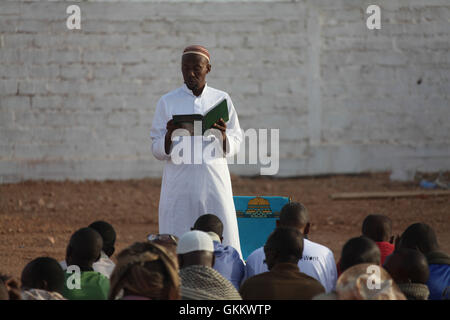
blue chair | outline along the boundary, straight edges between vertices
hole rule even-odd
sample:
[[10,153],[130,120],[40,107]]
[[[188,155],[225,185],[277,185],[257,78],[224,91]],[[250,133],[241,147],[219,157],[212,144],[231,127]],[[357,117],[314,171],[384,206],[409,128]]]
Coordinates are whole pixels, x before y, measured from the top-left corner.
[[283,206],[291,201],[291,197],[271,196],[234,196],[233,198],[236,211],[239,233],[241,249],[244,260],[256,249],[263,246],[271,232],[276,228],[276,221],[279,217],[280,212]]

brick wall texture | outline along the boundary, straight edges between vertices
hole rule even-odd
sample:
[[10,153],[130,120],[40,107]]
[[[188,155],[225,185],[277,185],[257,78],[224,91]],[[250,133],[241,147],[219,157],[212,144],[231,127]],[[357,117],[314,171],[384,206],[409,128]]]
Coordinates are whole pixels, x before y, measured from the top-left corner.
[[[187,1],[167,2],[145,1],[90,1],[86,2],[0,1],[0,182],[11,182],[33,179],[123,179],[161,176],[163,164],[152,156],[149,133],[157,101],[161,95],[181,85],[180,58],[183,48],[190,44],[202,44],[211,50],[212,71],[208,77],[208,85],[229,92],[237,110],[242,128],[280,128],[280,155],[279,176],[394,170],[416,170],[427,171],[450,170],[450,1],[405,1],[399,0],[377,1],[381,8],[381,30],[368,30],[366,9],[372,1],[342,0],[299,1],[211,1],[207,2]],[[81,7],[81,30],[68,30],[66,7],[75,3]],[[231,165],[232,173],[253,175],[259,172],[258,166]]]

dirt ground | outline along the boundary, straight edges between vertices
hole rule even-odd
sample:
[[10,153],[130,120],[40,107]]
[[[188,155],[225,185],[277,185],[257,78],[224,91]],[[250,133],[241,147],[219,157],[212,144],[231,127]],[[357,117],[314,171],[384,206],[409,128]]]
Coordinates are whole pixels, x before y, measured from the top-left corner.
[[[157,212],[161,182],[159,179],[117,181],[55,182],[31,181],[15,184],[0,184],[0,272],[18,277],[26,263],[39,256],[51,256],[59,260],[63,259],[67,242],[74,231],[100,219],[110,222],[117,230],[117,252],[134,242],[144,240],[149,232],[157,232],[158,216]],[[365,216],[370,213],[382,213],[392,218],[394,234],[400,233],[409,225],[415,222],[426,222],[435,229],[442,249],[450,253],[450,196],[367,200],[331,200],[329,195],[338,192],[384,191],[393,190],[419,190],[418,181],[406,183],[390,182],[388,173],[378,173],[353,176],[345,175],[283,179],[231,177],[234,195],[271,195],[290,196],[295,200],[304,203],[309,210],[313,224],[310,239],[327,246],[335,253],[335,259],[339,258],[341,249],[346,240],[360,234],[361,224]],[[450,174],[446,173],[447,180]]]

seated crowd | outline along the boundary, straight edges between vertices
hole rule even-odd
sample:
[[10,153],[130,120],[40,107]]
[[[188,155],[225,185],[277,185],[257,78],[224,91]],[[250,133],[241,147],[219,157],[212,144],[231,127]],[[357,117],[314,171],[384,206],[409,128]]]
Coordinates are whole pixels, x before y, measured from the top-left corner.
[[237,249],[223,245],[223,225],[220,219],[212,213],[200,216],[189,231],[179,238],[173,235],[161,234],[152,234],[144,241],[135,243],[115,255],[116,264],[111,259],[115,250],[116,232],[108,222],[98,221],[73,233],[66,248],[65,260],[59,262],[49,257],[40,257],[33,260],[24,267],[20,281],[5,275],[0,275],[0,300],[107,300],[175,300],[179,299],[192,300],[362,300],[384,299],[397,300],[442,300],[450,298],[450,256],[440,250],[435,233],[431,227],[423,223],[412,224],[397,238],[392,237],[392,221],[386,216],[375,214],[367,216],[362,223],[361,236],[349,239],[343,246],[339,262],[335,262],[333,252],[326,247],[308,239],[311,224],[308,211],[301,203],[293,202],[283,207],[275,230],[271,233],[263,247],[256,249],[244,262]]

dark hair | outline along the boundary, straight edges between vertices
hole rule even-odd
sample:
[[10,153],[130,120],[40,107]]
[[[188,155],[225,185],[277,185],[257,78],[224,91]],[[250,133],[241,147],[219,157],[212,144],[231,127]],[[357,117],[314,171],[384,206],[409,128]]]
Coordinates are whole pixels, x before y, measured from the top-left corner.
[[[427,260],[425,256],[421,252],[417,250],[404,248],[396,249],[393,254],[389,256],[389,260],[385,262],[385,267],[388,272],[391,273],[391,268],[394,274],[391,274],[395,281],[397,281],[396,277],[399,275],[409,279],[413,283],[420,283],[424,284],[428,281],[429,275],[429,268]],[[392,259],[394,259],[393,266],[392,265]]]
[[430,252],[435,251],[439,249],[439,247],[436,235],[433,229],[428,225],[424,223],[416,223],[409,226],[403,233],[400,238],[399,247],[404,248],[417,249],[421,251],[425,255]]
[[202,215],[196,220],[192,229],[207,232],[212,232],[216,233],[219,237],[222,237],[223,233],[223,224],[222,222],[216,215],[212,214],[206,214]]
[[301,232],[297,229],[288,227],[278,227],[271,233],[267,240],[265,245],[265,249],[271,250],[277,253],[280,262],[285,261],[289,261],[298,260],[302,258],[303,250],[303,236]]
[[116,233],[112,225],[107,222],[103,221],[99,220],[101,221],[96,221],[89,225],[89,227],[94,229],[101,235],[103,242],[103,247],[102,249],[108,257],[112,256],[115,250]]
[[44,289],[48,291],[55,291],[61,293],[64,286],[64,272],[62,268],[58,262],[54,259],[49,257],[40,257],[33,260],[24,267],[21,277],[22,287],[32,289]]
[[81,267],[92,267],[93,262],[97,261],[100,256],[103,245],[103,241],[101,235],[95,230],[91,228],[87,227],[88,228],[82,228],[76,231],[71,237],[67,248],[66,257],[70,257],[75,263]]
[[298,202],[291,202],[283,206],[280,213],[280,226],[290,226],[294,225],[301,226],[305,226],[309,221],[309,217],[308,212],[305,206]]
[[379,265],[381,260],[381,256],[380,251],[378,247],[374,241],[369,238],[364,236],[360,236],[349,240],[344,244],[341,255],[340,265],[341,273],[342,273],[347,269],[355,265],[363,263],[371,263]]
[[363,222],[362,227],[362,234],[376,242],[388,241],[392,233],[392,220],[386,216],[378,214],[371,214],[366,217]]

